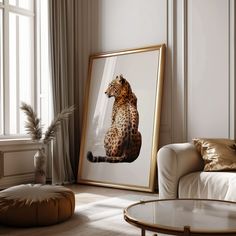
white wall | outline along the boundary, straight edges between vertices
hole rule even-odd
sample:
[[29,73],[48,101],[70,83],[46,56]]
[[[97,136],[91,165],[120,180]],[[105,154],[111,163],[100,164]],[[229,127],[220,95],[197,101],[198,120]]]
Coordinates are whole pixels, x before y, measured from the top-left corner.
[[167,21],[167,5],[166,1],[160,0],[148,0],[148,2],[144,0],[97,0],[95,1],[91,1],[92,14],[91,15],[91,37],[92,41],[91,52],[98,52],[119,50],[137,47],[142,47],[156,44],[166,42],[167,36],[167,31],[166,27]]
[[[76,51],[79,79],[86,82],[88,59],[89,54],[103,52],[143,47],[163,43],[167,43],[167,58],[166,65],[163,103],[160,138],[160,145],[173,142],[189,141],[194,137],[226,137],[235,138],[235,62],[234,58],[235,52],[234,42],[235,24],[235,7],[234,0],[78,0],[76,13],[77,28],[76,39],[78,43]],[[25,182],[33,181],[33,160],[29,158],[37,148],[30,144],[20,143],[4,144],[1,140],[0,147],[0,187]],[[83,95],[84,89],[80,86],[77,91]],[[13,159],[11,155],[12,151],[16,154]],[[81,101],[80,107],[84,106]],[[27,159],[27,165],[24,164]]]
[[230,96],[233,90],[230,91],[231,82],[234,82],[234,75],[230,75],[230,70],[234,65],[231,60],[230,55],[233,51],[230,39],[230,35],[232,30],[231,26],[233,19],[230,11],[233,7],[232,2],[224,0],[189,0],[187,7],[187,84],[187,139],[190,140],[195,137],[222,137],[227,138],[233,135],[234,124],[230,122],[232,107],[229,106],[231,102],[232,97]]
[[148,46],[163,43],[167,43],[167,60],[166,67],[160,138],[160,146],[168,143],[190,141],[195,137],[235,137],[235,106],[234,59],[234,7],[234,0],[150,0],[90,0],[88,4],[88,18],[87,22],[88,32],[88,54]]
[[[90,53],[94,53],[114,51],[148,46],[167,43],[167,1],[159,0],[112,0],[98,0],[96,1],[90,1],[90,20],[89,24],[90,30]],[[171,124],[170,117],[171,107],[167,105],[171,102],[171,98],[168,94],[168,92],[171,88],[170,78],[166,75],[165,82],[163,104],[161,132],[161,143],[168,143],[171,139]]]

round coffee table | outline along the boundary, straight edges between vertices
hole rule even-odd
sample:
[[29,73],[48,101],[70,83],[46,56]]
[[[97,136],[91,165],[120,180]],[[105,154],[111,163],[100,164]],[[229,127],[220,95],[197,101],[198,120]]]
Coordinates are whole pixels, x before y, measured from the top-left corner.
[[141,235],[145,236],[145,230],[167,234],[189,236],[201,236],[210,235],[215,236],[236,235],[236,203],[217,200],[193,199],[174,199],[172,200],[163,200],[141,201],[131,205],[124,210],[124,219],[129,223],[137,227],[141,228]]

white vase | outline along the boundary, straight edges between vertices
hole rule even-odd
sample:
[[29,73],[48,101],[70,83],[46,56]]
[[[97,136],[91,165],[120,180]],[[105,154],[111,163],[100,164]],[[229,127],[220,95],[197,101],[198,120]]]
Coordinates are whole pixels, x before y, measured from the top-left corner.
[[34,156],[34,160],[35,174],[35,183],[38,184],[46,184],[46,165],[47,157],[45,153],[45,149],[40,147]]

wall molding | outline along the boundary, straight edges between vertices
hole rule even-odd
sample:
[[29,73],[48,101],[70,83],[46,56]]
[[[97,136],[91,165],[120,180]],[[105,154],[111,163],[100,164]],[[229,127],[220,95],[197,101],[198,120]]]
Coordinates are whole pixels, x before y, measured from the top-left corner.
[[34,173],[34,156],[37,150],[38,149],[27,149],[27,148],[23,150],[15,150],[11,151],[11,150],[3,152],[3,177],[21,175],[23,174]]
[[182,63],[183,79],[182,87],[183,91],[183,95],[182,99],[183,103],[183,113],[184,111],[183,118],[183,141],[186,142],[187,142],[188,132],[188,127],[187,123],[188,117],[188,83],[187,85],[188,79],[188,6],[187,4],[188,0],[181,0],[183,1],[182,6],[183,16],[182,23],[183,31],[182,35],[183,39],[182,43],[183,45],[183,59]]
[[[188,123],[189,119],[188,115],[190,111],[188,109],[189,78],[188,78],[189,48],[188,42],[189,36],[189,0],[184,0],[178,1],[172,0],[168,0],[168,46],[171,50],[172,64],[172,112],[171,111],[172,142],[188,142],[190,132]],[[235,19],[236,5],[234,0],[227,0],[228,7],[228,55],[229,53],[228,62],[228,82],[229,86],[228,97],[228,129],[226,132],[229,138],[236,139],[236,97],[235,90],[236,92],[235,73]]]
[[[33,183],[34,179],[34,154],[38,149],[38,144],[33,143],[28,140],[1,140],[0,143],[0,188],[4,188],[23,183]],[[13,166],[11,165],[13,162]]]
[[0,151],[0,179],[3,177],[4,173],[4,164],[3,153],[4,152]]
[[[171,103],[171,142],[183,142],[187,141],[187,0],[176,1],[174,0],[168,0],[168,47],[171,52],[171,78],[171,92],[172,96]],[[170,61],[167,62],[170,63]]]
[[34,174],[32,173],[29,173],[25,174],[13,176],[11,176],[5,177],[0,179],[0,189],[8,188],[8,187],[20,184],[32,183],[34,179]]
[[234,0],[228,0],[228,12],[229,16],[228,21],[229,44],[228,52],[229,54],[229,132],[229,138],[234,139],[236,138],[236,97],[235,90],[236,92],[235,73],[235,19],[236,5]]
[[[170,79],[169,79],[171,84],[169,93],[171,94],[170,99],[170,103],[171,107],[170,112],[170,123],[168,128],[166,125],[165,129],[169,129],[170,135],[170,141],[172,144],[174,135],[173,130],[174,125],[173,122],[173,91],[174,91],[173,87],[174,81],[173,83],[174,75],[174,53],[175,49],[174,45],[175,37],[175,29],[174,25],[175,19],[174,9],[175,1],[173,0],[168,0],[167,3],[167,37],[166,35],[167,41],[167,49],[166,72],[167,70],[167,66],[171,69],[169,70],[168,71],[168,75]],[[161,126],[161,132],[163,132],[162,129],[163,129]]]

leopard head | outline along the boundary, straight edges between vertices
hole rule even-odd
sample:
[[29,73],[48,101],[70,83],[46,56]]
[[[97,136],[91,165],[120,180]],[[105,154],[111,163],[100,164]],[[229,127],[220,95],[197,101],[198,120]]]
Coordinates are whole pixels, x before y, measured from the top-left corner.
[[112,80],[107,89],[105,92],[105,94],[109,97],[114,97],[116,98],[121,97],[125,97],[132,93],[131,87],[129,83],[123,76],[124,75],[119,75],[121,76],[115,76],[117,77],[113,80]]

